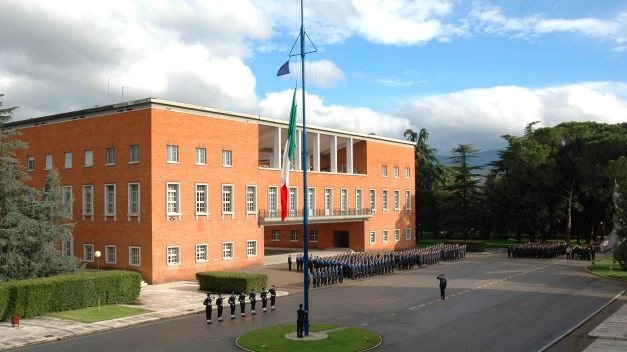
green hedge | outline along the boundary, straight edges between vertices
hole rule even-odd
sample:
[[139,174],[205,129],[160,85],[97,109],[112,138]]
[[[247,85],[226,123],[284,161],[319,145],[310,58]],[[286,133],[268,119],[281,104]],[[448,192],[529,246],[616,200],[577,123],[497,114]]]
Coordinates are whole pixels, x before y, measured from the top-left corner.
[[78,274],[53,276],[55,277],[11,281],[0,283],[0,320],[6,320],[13,314],[17,314],[23,317],[32,317],[46,314],[50,312],[73,310],[103,304],[118,304],[135,302],[140,296],[142,277],[138,272],[114,270],[115,271],[86,272]]
[[204,291],[211,292],[229,293],[232,292],[249,292],[250,290],[254,290],[258,291],[267,286],[267,275],[250,273],[214,271],[215,272],[202,272],[196,273],[196,277],[199,283],[199,289]]

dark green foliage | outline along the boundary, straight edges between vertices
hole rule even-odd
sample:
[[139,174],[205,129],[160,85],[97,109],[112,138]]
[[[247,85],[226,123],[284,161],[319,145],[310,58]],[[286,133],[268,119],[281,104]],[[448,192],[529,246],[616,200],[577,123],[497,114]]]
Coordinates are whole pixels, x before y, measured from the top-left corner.
[[626,271],[627,271],[627,240],[624,240],[613,252],[613,257],[615,261],[619,263],[621,270]]
[[211,292],[227,293],[234,292],[248,292],[251,290],[260,291],[263,287],[267,287],[267,275],[263,274],[246,273],[238,272],[200,272],[195,274],[199,284],[199,289],[204,291]]

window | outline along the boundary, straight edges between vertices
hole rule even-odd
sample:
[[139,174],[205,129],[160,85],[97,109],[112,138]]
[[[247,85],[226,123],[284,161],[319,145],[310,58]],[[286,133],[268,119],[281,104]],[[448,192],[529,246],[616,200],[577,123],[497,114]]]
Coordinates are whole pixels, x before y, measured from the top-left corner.
[[382,239],[383,243],[387,243],[388,241],[388,230],[383,230],[382,233]]
[[35,157],[33,156],[28,156],[27,161],[27,170],[30,171],[34,171],[35,169]]
[[272,241],[280,241],[280,230],[272,230]]
[[68,257],[74,256],[73,255],[73,240],[71,236],[67,239],[62,241],[62,255]]
[[342,188],[341,191],[341,200],[340,207],[341,215],[346,215],[348,212],[348,190],[344,188]]
[[315,205],[315,188],[308,188],[308,214],[309,216],[313,216],[314,215]]
[[272,186],[268,188],[268,216],[271,217],[277,217],[277,209],[278,205],[277,202],[277,198],[278,188],[274,186]]
[[222,245],[222,256],[223,260],[227,260],[235,258],[234,257],[234,246],[232,242],[224,242]]
[[406,240],[410,240],[412,239],[411,228],[406,228],[405,234],[405,238]]
[[87,262],[93,262],[94,260],[94,245],[92,244],[84,244],[83,247],[83,259]]
[[82,215],[85,216],[92,216],[93,214],[93,185],[83,185],[83,206]]
[[72,152],[65,152],[64,155],[64,167],[65,169],[69,169],[72,168]]
[[232,151],[228,150],[223,150],[222,153],[222,166],[231,167],[232,165]]
[[176,265],[180,264],[180,247],[178,246],[168,246],[167,249],[167,265]]
[[256,186],[252,185],[248,185],[247,187],[246,185],[246,210],[248,214],[255,214],[257,211],[257,201],[256,190],[257,190]]
[[369,192],[369,207],[371,212],[374,212],[376,208],[376,190],[374,189],[370,189]]
[[288,200],[289,216],[297,216],[297,188],[293,187],[289,188]]
[[167,183],[167,194],[166,198],[167,206],[167,215],[180,215],[180,185],[177,183]]
[[109,148],[106,148],[106,158],[105,165],[114,165],[116,162],[116,155],[114,146]]
[[247,241],[246,245],[246,249],[247,257],[257,256],[257,241],[253,240],[249,240],[251,241]]
[[207,262],[208,260],[208,245],[206,244],[197,244],[196,247],[196,261],[197,263],[202,262]]
[[395,178],[399,178],[399,168],[398,166],[394,166],[394,176]]
[[206,148],[196,148],[196,165],[206,165]]
[[140,215],[140,183],[128,183],[128,216],[136,216]]
[[232,201],[233,197],[233,186],[231,185],[223,185],[222,188],[222,213],[225,214],[233,214],[233,206]]
[[140,266],[141,264],[141,247],[135,246],[130,246],[129,249],[129,265],[134,266]]
[[105,202],[105,216],[115,216],[116,212],[116,185],[114,184],[107,184],[104,186],[105,196],[104,200]]
[[411,171],[409,170],[412,170],[408,167],[406,167],[405,170],[405,176],[408,180],[411,176]]
[[63,214],[66,219],[72,219],[73,215],[73,203],[72,190],[72,186],[62,186],[62,194]]
[[395,190],[394,193],[394,209],[397,211],[401,210],[400,209],[400,190]]
[[319,235],[319,234],[318,230],[310,230],[310,234],[309,241],[316,242],[318,241]]
[[387,177],[387,165],[382,165],[382,175],[383,177]]
[[129,146],[129,163],[139,163],[140,159],[139,158],[139,145],[135,144]]
[[384,210],[388,210],[388,191],[386,190],[382,190],[382,209]]
[[375,231],[371,231],[369,234],[369,236],[370,244],[374,244],[376,241],[376,233]]
[[178,153],[178,146],[174,145],[167,145],[167,162],[170,163],[177,163],[179,162]]
[[407,211],[411,210],[412,209],[411,202],[411,192],[410,190],[406,190],[405,193],[405,207]]
[[208,184],[196,184],[196,215],[204,215],[208,214]]
[[355,210],[356,214],[362,214],[362,191],[361,189],[357,189],[355,192]]
[[326,190],[325,188],[325,215],[330,216],[328,215],[332,215],[332,189],[327,188]]
[[116,246],[114,245],[106,245],[105,248],[105,262],[108,264],[116,264],[117,259],[116,250]]
[[291,230],[290,239],[290,241],[298,241],[298,231],[296,230]]
[[400,229],[394,229],[394,238],[396,242],[400,241]]
[[52,154],[46,154],[45,157],[45,170],[49,171],[50,170],[53,168],[53,158]]
[[91,150],[85,150],[84,153],[84,167],[92,167],[93,165],[93,151]]

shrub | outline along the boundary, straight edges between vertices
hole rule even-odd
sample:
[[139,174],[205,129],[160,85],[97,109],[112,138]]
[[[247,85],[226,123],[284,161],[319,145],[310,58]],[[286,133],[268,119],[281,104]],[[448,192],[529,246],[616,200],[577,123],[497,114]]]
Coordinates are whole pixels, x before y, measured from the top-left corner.
[[627,269],[627,240],[626,238],[613,252],[613,257],[615,261],[619,263],[621,270],[626,271]]
[[202,272],[196,273],[196,277],[199,283],[199,289],[209,292],[219,292],[223,293],[236,292],[249,292],[250,290],[254,290],[258,291],[267,286],[267,275],[263,274],[246,273],[238,272],[227,272],[220,271],[216,272]]

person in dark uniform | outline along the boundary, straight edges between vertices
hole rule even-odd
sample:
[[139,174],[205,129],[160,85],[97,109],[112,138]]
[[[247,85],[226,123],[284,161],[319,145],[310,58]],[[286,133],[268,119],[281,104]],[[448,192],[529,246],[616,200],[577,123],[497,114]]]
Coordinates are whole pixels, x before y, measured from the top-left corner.
[[230,311],[231,319],[235,319],[236,298],[236,297],[233,291],[228,300],[228,302],[230,307]]
[[210,294],[211,293],[207,293],[207,297],[204,299],[203,304],[205,307],[206,322],[207,324],[211,324],[212,308],[212,298]]
[[218,321],[220,322],[224,319],[222,318],[223,308],[223,298],[219,292],[217,299],[216,297],[217,314],[218,316]]
[[252,315],[256,315],[256,308],[255,310],[256,304],[256,292],[255,294],[254,290],[251,290],[248,297],[251,305],[251,313]]
[[271,309],[273,312],[275,309],[276,295],[276,291],[274,285],[272,285],[269,291],[270,295],[270,299]]
[[445,274],[441,274],[436,277],[439,281],[439,285],[441,298],[443,300],[445,300],[445,290],[447,285],[447,281],[444,275]]
[[267,312],[267,300],[268,292],[267,292],[265,287],[263,287],[261,292],[260,293],[262,304],[262,310],[264,313]]
[[245,311],[246,299],[246,295],[243,290],[241,292],[238,299],[240,306],[240,311],[241,317],[245,317]]
[[288,259],[287,257],[288,263],[288,270],[291,271],[292,267],[292,259],[291,254],[288,254]]
[[305,323],[307,318],[307,311],[303,310],[303,304],[299,304],[299,307],[297,311],[297,337],[301,338],[305,337],[304,336],[303,332]]

